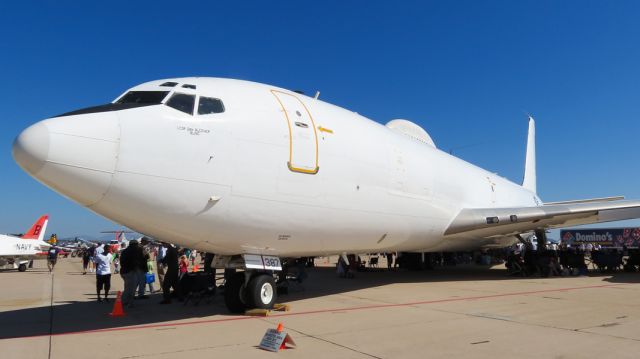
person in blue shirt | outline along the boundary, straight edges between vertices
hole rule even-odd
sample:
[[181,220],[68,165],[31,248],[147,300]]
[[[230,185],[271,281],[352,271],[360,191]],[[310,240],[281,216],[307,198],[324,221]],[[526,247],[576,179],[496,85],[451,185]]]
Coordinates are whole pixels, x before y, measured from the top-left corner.
[[57,258],[59,253],[59,249],[55,246],[51,246],[48,251],[47,258],[47,263],[49,271],[52,272],[57,262]]

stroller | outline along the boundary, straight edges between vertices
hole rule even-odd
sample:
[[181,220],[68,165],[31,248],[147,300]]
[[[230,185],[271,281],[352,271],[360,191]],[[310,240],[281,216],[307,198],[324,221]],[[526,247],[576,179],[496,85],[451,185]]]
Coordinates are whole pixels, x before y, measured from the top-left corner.
[[211,303],[216,292],[215,277],[213,273],[201,272],[192,272],[190,273],[185,273],[180,280],[181,291],[185,299],[184,305],[191,301],[197,306],[204,299],[208,305]]
[[519,252],[514,252],[508,256],[505,265],[507,269],[510,276],[526,276],[525,264]]

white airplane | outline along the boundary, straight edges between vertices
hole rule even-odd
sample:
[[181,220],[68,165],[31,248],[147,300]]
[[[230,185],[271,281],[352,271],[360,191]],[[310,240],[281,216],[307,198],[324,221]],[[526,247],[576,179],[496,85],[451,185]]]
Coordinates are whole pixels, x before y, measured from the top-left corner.
[[291,257],[391,251],[424,252],[472,250],[489,246],[506,246],[534,232],[544,239],[544,229],[640,217],[640,201],[624,201],[621,197],[545,203],[536,195],[535,124],[530,118],[524,181],[521,186],[439,150],[425,130],[408,120],[393,120],[383,126],[358,114],[311,97],[273,86],[238,80],[214,78],[178,78],[147,82],[129,89],[111,103],[51,117],[27,128],[14,140],[13,157],[21,167],[40,182],[83,206],[124,226],[157,239],[216,254],[215,267],[244,268],[226,282],[225,298],[228,308],[235,312],[247,307],[271,307],[277,297],[272,273],[281,269],[279,257]]
[[8,264],[13,266],[21,272],[26,271],[28,264],[35,259],[46,259],[47,252],[51,245],[43,240],[48,222],[48,215],[43,215],[35,222],[28,232],[21,236],[4,235],[0,234],[0,266],[3,267]]
[[113,240],[110,240],[108,244],[113,252],[118,252],[121,248],[122,246],[127,247],[129,243],[129,241],[126,237],[125,233],[134,233],[131,231],[117,230],[115,231],[103,231],[100,233],[113,233],[115,236]]

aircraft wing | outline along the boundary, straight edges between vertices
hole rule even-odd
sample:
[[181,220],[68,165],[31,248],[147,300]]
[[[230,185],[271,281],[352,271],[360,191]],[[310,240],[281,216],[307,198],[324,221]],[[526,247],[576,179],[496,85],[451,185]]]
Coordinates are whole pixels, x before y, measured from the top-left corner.
[[558,202],[533,207],[497,208],[470,208],[462,209],[449,226],[445,232],[446,238],[485,238],[515,235],[539,229],[554,228],[640,218],[640,200],[618,200],[618,198],[602,198],[604,199]]

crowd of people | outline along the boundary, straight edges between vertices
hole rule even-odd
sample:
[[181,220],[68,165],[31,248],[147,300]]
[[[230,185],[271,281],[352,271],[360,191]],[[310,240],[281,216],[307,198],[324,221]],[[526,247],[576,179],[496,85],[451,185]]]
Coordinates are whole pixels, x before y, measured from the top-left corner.
[[592,268],[601,272],[611,272],[621,270],[632,272],[640,270],[640,249],[616,248],[604,248],[597,244],[585,243],[572,246],[565,243],[557,244],[548,244],[543,248],[538,248],[538,244],[534,241],[526,241],[522,243],[518,243],[508,249],[505,265],[511,274],[516,275],[528,276],[537,275],[545,277],[554,276],[587,275],[590,263]]
[[379,258],[383,258],[386,259],[387,270],[390,271],[399,266],[399,258],[395,252],[387,252],[383,253],[371,253],[367,254],[369,258],[369,264],[358,255],[352,254],[346,254],[346,260],[341,256],[339,256],[336,266],[336,271],[339,277],[344,278],[353,278],[356,271],[365,271],[372,268],[379,269],[378,262]]
[[[119,274],[123,280],[124,286],[121,299],[124,306],[133,307],[134,301],[149,298],[147,292],[151,294],[161,290],[163,294],[162,304],[170,304],[173,298],[183,299],[180,279],[188,273],[190,269],[197,270],[203,253],[199,258],[197,251],[185,248],[178,248],[168,243],[154,244],[144,237],[140,241],[134,240],[115,246],[106,244],[94,245],[82,251],[83,274],[95,273],[97,301],[100,302],[104,301],[109,302],[109,294],[111,287],[111,274]],[[51,272],[56,263],[59,250],[52,246],[48,256],[48,267]],[[160,289],[156,290],[155,283],[158,282]]]
[[617,271],[640,272],[640,248],[612,247],[603,247],[597,244],[585,243],[574,245],[549,243],[540,248],[538,242],[534,240],[525,240],[505,249],[496,249],[473,252],[462,252],[424,253],[422,260],[420,266],[407,264],[405,259],[410,259],[413,254],[420,256],[420,253],[381,253],[368,254],[369,264],[359,256],[352,254],[347,255],[346,259],[339,255],[336,267],[336,274],[342,278],[353,278],[356,271],[364,271],[373,268],[378,269],[378,257],[386,258],[387,269],[391,270],[397,267],[409,269],[433,269],[437,267],[452,266],[473,263],[486,266],[504,264],[510,275],[547,277],[552,276],[587,275],[590,269],[604,273],[608,273]]
[[[133,308],[135,300],[150,298],[146,293],[154,293],[161,290],[163,297],[161,304],[170,304],[175,297],[182,302],[184,289],[181,280],[192,268],[197,272],[200,260],[204,260],[204,271],[211,274],[212,254],[201,253],[199,258],[197,251],[184,248],[178,248],[168,243],[153,244],[144,237],[140,240],[129,241],[128,246],[122,242],[121,247],[104,244],[91,246],[82,252],[83,274],[95,273],[97,302],[108,301],[112,274],[118,274],[123,278],[122,304]],[[557,244],[550,243],[539,249],[537,241],[525,240],[508,248],[503,252],[479,252],[476,256],[468,252],[434,253],[425,254],[426,268],[475,262],[481,265],[490,265],[502,260],[511,275],[530,276],[545,276],[588,275],[589,265],[603,273],[621,270],[632,272],[640,271],[640,249],[618,248],[605,248],[588,243],[572,246],[565,243]],[[336,267],[338,276],[344,278],[354,278],[354,272],[366,269],[367,263],[355,255],[348,255],[346,259],[340,255]],[[404,257],[399,253],[370,254],[369,267],[377,267],[377,257],[385,258],[388,271],[402,265]],[[297,269],[292,277],[301,282],[307,277],[304,268],[314,266],[313,257],[304,257],[283,266]],[[50,272],[54,269],[59,251],[54,245],[48,252],[48,265]],[[212,276],[213,283],[215,287],[215,277]],[[160,289],[156,290],[156,281]]]

